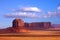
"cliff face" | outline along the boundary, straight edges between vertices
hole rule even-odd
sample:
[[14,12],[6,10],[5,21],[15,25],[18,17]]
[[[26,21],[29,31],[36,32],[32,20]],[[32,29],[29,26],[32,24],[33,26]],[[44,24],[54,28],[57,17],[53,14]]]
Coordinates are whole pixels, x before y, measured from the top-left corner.
[[35,22],[31,23],[23,23],[26,25],[24,27],[28,29],[33,29],[37,30],[40,29],[44,29],[51,28],[51,23],[49,22]]
[[14,19],[12,23],[13,24],[12,27],[15,28],[23,28],[24,24],[24,21],[21,19]]
[[12,27],[5,29],[0,30],[1,33],[16,33],[23,32],[27,32],[27,30],[35,30],[46,29],[51,27],[51,22],[39,22],[27,23],[23,23],[25,22],[21,19],[14,19],[12,23]]
[[[15,19],[14,18],[12,27],[14,28],[14,32],[23,32],[23,30],[25,30],[24,27],[24,21],[21,19]],[[24,32],[25,32],[25,31],[24,31]]]

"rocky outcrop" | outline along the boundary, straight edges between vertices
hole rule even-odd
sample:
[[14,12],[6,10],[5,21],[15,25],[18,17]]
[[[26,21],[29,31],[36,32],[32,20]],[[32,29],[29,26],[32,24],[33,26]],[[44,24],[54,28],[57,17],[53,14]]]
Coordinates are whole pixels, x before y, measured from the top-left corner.
[[[14,32],[23,32],[23,30],[25,30],[24,25],[24,21],[22,19],[16,18],[18,19],[14,19],[13,22],[12,28],[14,28]],[[26,31],[24,31],[24,32],[25,32]]]
[[37,30],[40,29],[38,30],[43,29],[51,28],[51,22],[34,22],[32,23],[23,23],[25,24],[24,27],[28,29],[32,29],[33,31],[33,29]]
[[41,30],[46,29],[47,29],[51,27],[51,22],[37,22],[27,23],[23,23],[25,22],[21,19],[17,18],[18,19],[14,19],[12,23],[12,27],[11,27],[4,29],[0,30],[0,33],[18,33],[23,32],[27,32],[27,30],[38,30],[43,29]]

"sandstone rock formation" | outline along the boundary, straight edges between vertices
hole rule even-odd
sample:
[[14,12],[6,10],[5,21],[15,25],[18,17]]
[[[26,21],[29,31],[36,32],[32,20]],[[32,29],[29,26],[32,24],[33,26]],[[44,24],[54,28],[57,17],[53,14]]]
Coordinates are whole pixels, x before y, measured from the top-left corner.
[[[4,29],[0,30],[0,33],[19,33],[24,32],[28,32],[31,30],[38,30],[43,29],[41,30],[47,29],[51,27],[51,22],[37,22],[27,23],[23,23],[25,22],[21,19],[17,18],[15,19],[14,19],[12,23],[12,27],[11,27]],[[28,31],[28,30],[29,30],[29,31]]]
[[18,19],[14,19],[13,22],[12,28],[15,28],[13,29],[14,31],[15,32],[26,32],[25,28],[24,27],[24,21],[22,19],[16,18]]
[[37,30],[40,29],[38,30],[43,29],[51,28],[51,22],[33,22],[31,23],[23,23],[26,25],[24,27],[28,29],[33,29]]

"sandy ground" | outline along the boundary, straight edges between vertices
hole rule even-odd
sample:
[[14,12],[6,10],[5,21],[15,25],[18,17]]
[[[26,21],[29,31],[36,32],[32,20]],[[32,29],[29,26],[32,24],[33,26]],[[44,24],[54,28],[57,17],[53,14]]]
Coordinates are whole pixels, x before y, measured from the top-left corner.
[[56,36],[58,37],[0,37],[0,40],[60,40],[60,37]]
[[[28,33],[12,33],[4,34],[0,34],[0,40],[60,40],[60,31],[32,31]],[[35,34],[36,36],[34,37]],[[5,35],[5,36],[4,37],[4,35]],[[13,36],[12,37],[12,35],[13,35]],[[17,37],[17,35],[18,35],[18,36]],[[27,36],[26,37],[26,35],[27,35]],[[29,35],[30,35],[30,36],[29,37]],[[32,36],[32,35],[33,35],[34,36]],[[37,35],[38,35],[39,36],[37,36]],[[46,35],[47,35],[47,36],[46,37]],[[52,35],[53,35],[53,36],[52,37]]]

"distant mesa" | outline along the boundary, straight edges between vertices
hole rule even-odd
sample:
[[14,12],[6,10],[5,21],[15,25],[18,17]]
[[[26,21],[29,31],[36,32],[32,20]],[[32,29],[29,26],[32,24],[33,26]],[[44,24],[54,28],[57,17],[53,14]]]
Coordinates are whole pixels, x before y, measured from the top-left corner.
[[26,32],[26,30],[24,28],[24,21],[22,19],[16,18],[18,19],[14,19],[13,22],[12,28],[14,28],[14,31],[17,32]]
[[17,18],[15,19],[14,19],[12,23],[12,27],[4,29],[2,29],[1,28],[0,33],[16,33],[25,32],[29,32],[29,30],[42,30],[50,28],[52,28],[51,23],[52,22],[34,22],[30,23],[26,23],[21,19]]
[[18,19],[14,19],[13,22],[13,27],[18,28],[16,27],[22,28],[24,25],[24,21],[22,19],[16,18]]

